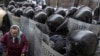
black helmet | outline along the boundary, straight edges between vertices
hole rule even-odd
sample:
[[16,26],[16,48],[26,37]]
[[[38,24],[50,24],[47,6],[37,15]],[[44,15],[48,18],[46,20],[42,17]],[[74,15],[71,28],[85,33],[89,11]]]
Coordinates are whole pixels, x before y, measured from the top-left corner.
[[23,6],[28,7],[29,5],[29,3],[25,1],[23,4]]
[[47,4],[43,3],[42,4],[42,9],[45,9],[47,6]]
[[11,13],[15,13],[16,8],[13,8],[11,11]]
[[29,8],[31,9],[27,8],[23,11],[23,15],[28,18],[32,19],[35,13],[33,9]]
[[[69,44],[66,44],[68,45],[66,46],[71,48],[67,48],[66,52],[67,51],[70,50],[68,55],[71,56],[94,56],[94,54],[95,54],[98,42],[97,37],[93,32],[86,30],[76,30],[74,31],[69,34],[67,40],[68,38]],[[68,42],[67,41],[67,43],[68,43]]]
[[23,13],[23,12],[21,8],[17,8],[14,13],[14,15],[19,17],[24,14]]
[[21,6],[25,8],[25,11],[29,9],[33,9],[30,5],[29,7]]
[[16,1],[12,0],[9,2],[9,5],[14,5],[15,7],[15,2]]
[[58,14],[54,14],[48,18],[46,24],[47,22],[47,24],[49,28],[52,32],[55,32],[58,27],[64,22],[64,17]]
[[35,7],[35,12],[37,13],[43,10],[39,7]]
[[15,6],[13,5],[9,5],[8,8],[9,11],[11,12],[14,7],[15,9]]
[[70,17],[73,15],[74,15],[74,13],[78,10],[77,7],[71,7],[69,10],[69,12],[67,16]]
[[66,13],[63,8],[58,8],[55,12],[55,14],[59,14],[63,16],[64,18],[66,15]]
[[35,20],[39,22],[44,24],[46,22],[47,18],[47,14],[45,12],[41,11],[42,12],[38,12],[34,17],[33,20]]
[[47,14],[49,16],[53,14],[54,12],[54,8],[49,6],[47,6],[44,10]]
[[35,8],[35,4],[33,3],[31,3],[30,6],[34,9]]
[[99,14],[100,10],[100,6],[99,6],[95,8],[94,13],[94,19],[98,21],[99,21],[99,17],[100,13]]
[[67,25],[68,23],[68,19],[64,19],[66,20],[57,28],[55,33],[59,35],[67,35],[69,32]]
[[23,11],[25,9],[27,8],[24,6],[21,7]]
[[90,8],[88,7],[83,7],[79,9],[78,9],[74,15],[73,14],[73,18],[74,18],[81,21],[89,23],[92,23],[92,12]]
[[17,2],[17,4],[19,8],[22,7],[23,3],[21,2]]

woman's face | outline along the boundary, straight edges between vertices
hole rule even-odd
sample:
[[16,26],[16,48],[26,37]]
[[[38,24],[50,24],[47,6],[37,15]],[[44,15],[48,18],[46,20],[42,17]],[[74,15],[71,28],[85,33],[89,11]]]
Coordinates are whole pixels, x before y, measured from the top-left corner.
[[17,37],[18,33],[18,28],[14,28],[16,29],[11,29],[12,35],[15,37]]

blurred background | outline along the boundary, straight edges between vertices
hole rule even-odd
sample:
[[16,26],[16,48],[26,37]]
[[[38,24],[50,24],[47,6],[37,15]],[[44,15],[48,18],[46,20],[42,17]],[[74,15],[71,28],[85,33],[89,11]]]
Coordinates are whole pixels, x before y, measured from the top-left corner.
[[[68,8],[72,6],[73,6],[73,4],[75,0],[45,0],[48,4],[49,5],[55,7],[57,5],[60,7]],[[93,9],[98,5],[98,0],[76,0],[78,1],[78,5],[84,5],[88,6]],[[7,5],[10,0],[0,0],[0,4],[1,4],[5,3],[6,7]],[[17,2],[25,1],[27,0],[13,0]],[[35,0],[38,1],[42,1],[40,0]]]

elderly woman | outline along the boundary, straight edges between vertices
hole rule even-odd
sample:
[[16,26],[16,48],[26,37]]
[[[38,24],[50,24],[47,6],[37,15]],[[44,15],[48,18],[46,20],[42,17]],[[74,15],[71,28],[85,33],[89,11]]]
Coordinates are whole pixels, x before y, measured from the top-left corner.
[[28,50],[28,42],[25,36],[20,30],[19,26],[15,25],[12,25],[9,32],[5,33],[2,39],[1,40],[2,45],[3,43],[5,54],[6,52],[6,56],[26,56],[26,54]]

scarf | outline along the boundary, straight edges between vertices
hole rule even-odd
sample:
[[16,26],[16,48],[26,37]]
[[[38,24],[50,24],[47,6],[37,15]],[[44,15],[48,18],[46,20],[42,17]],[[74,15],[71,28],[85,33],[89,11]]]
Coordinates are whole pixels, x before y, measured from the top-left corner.
[[[21,31],[19,26],[17,25],[12,25],[10,29],[10,33],[12,38],[12,42],[15,43],[15,39],[17,38],[18,40],[19,45],[21,43],[21,39],[22,31]],[[17,27],[18,29],[18,33],[17,37],[14,37],[11,31],[11,30],[13,27]]]

